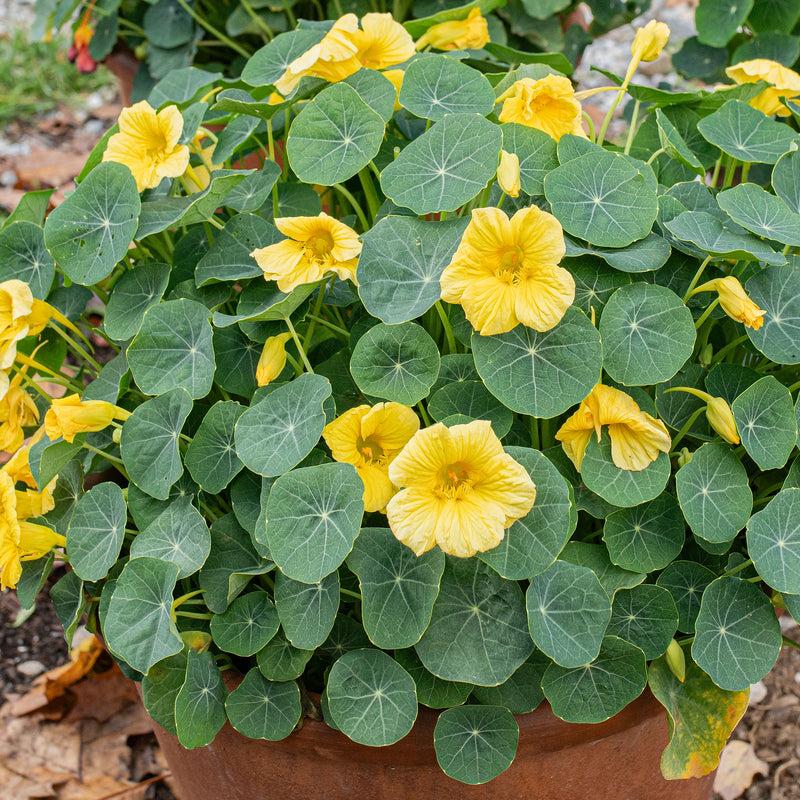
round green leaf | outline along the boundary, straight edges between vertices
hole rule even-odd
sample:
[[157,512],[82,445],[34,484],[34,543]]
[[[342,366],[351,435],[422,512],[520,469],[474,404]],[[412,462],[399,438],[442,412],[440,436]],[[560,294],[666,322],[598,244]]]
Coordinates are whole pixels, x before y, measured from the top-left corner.
[[28,284],[34,297],[40,299],[46,298],[52,285],[55,272],[55,261],[45,246],[43,228],[29,221],[22,220],[8,225],[0,231],[0,281],[15,279],[21,280]]
[[553,662],[542,651],[535,650],[531,657],[519,667],[507,681],[496,687],[475,687],[472,697],[484,705],[503,706],[514,714],[521,714],[528,713],[536,708],[544,698],[541,686],[541,679],[548,666]]
[[746,524],[752,509],[752,493],[745,468],[728,446],[716,443],[707,443],[694,453],[691,460],[676,473],[676,486],[678,498],[686,520],[694,533],[707,541],[718,543],[730,541]]
[[473,114],[449,114],[404,148],[382,172],[381,183],[384,193],[397,205],[407,207],[419,215],[440,211],[454,211],[482,190],[495,173],[501,148],[501,133],[499,127],[483,117]]
[[69,522],[67,533],[67,550],[72,568],[80,578],[86,581],[97,581],[105,577],[118,558],[122,544],[127,516],[127,508],[122,491],[116,484],[107,482],[96,485],[78,500]]
[[146,674],[152,666],[163,659],[180,652],[183,648],[183,642],[170,615],[173,591],[177,580],[179,568],[174,563],[153,558],[134,558],[127,563],[120,574],[112,595],[103,627],[103,633],[110,650],[139,672]]
[[544,191],[544,179],[547,174],[558,166],[555,140],[548,134],[541,130],[517,123],[508,123],[501,125],[503,138],[503,149],[516,155],[519,159],[520,177],[520,186],[522,191],[530,195],[541,195]]
[[[669,245],[664,238],[654,233],[650,233],[645,238],[641,239],[622,249],[587,246],[583,246],[565,236],[567,258],[588,255],[600,257],[616,270],[632,273],[648,272],[656,270],[663,266],[669,257],[671,250]],[[615,288],[631,282],[623,276],[616,274],[617,283]]]
[[800,245],[800,214],[793,211],[778,197],[767,192],[757,184],[743,183],[720,193],[717,198],[719,205],[737,223],[758,236],[796,246]]
[[473,684],[443,680],[434,675],[426,669],[413,648],[397,649],[394,654],[396,660],[415,680],[418,702],[431,708],[448,708],[464,704],[473,688]]
[[236,324],[228,327],[213,327],[213,345],[215,360],[217,366],[214,377],[215,383],[228,392],[245,397],[251,398],[257,388],[255,376],[258,362],[263,346],[249,339]]
[[526,516],[516,522],[506,530],[504,538],[495,548],[479,554],[479,558],[492,567],[505,578],[512,580],[524,579],[543,572],[552,564],[563,548],[571,532],[569,486],[553,464],[539,451],[524,447],[513,446],[505,448],[507,453],[525,468],[536,486],[536,499],[533,507]]
[[753,0],[704,0],[698,6],[695,17],[699,41],[707,45],[715,47],[724,47],[744,22],[753,6]]
[[668,380],[679,370],[691,355],[696,336],[692,314],[676,294],[666,287],[654,284],[637,283],[619,288],[607,302],[599,326],[603,347],[603,366],[613,380],[626,385],[648,385]]
[[408,322],[398,325],[388,325],[381,323],[374,326],[358,340],[351,357],[350,368],[353,378],[361,391],[369,395],[412,406],[427,396],[439,373],[440,359],[437,345],[426,331],[418,325]]
[[314,650],[326,640],[333,626],[340,601],[340,585],[338,572],[332,572],[317,583],[309,584],[294,580],[277,571],[275,578],[274,596],[277,610],[285,636],[296,649]]
[[115,283],[114,290],[109,299],[104,319],[104,327],[107,334],[117,341],[126,341],[138,333],[147,310],[160,301],[167,287],[171,272],[171,266],[158,262],[146,262],[127,272]]
[[748,552],[754,563],[759,575],[775,590],[792,594],[800,594],[800,489],[788,488],[779,492],[763,510],[753,516],[748,523],[747,534]]
[[678,614],[676,606],[669,591],[653,584],[642,584],[636,587],[621,590],[615,595],[607,634],[619,637],[641,649],[648,661],[658,657],[666,651],[678,628]]
[[398,100],[401,105],[419,117],[436,121],[441,119],[447,114],[477,114],[484,117],[491,112],[495,103],[495,94],[491,84],[482,73],[448,56],[433,55],[412,61],[405,72]]
[[184,748],[189,749],[210,744],[226,721],[225,704],[227,692],[213,653],[209,651],[198,653],[189,648],[187,661],[186,678],[176,697],[175,704],[175,721],[178,739]]
[[699,612],[702,596],[705,589],[716,577],[712,571],[697,562],[680,560],[670,563],[659,576],[656,584],[668,590],[673,598],[679,614],[678,629],[686,633],[694,633],[696,617]]
[[257,668],[253,668],[245,676],[241,684],[229,694],[225,702],[227,717],[233,727],[244,736],[253,739],[262,739],[273,741],[284,739],[292,732],[302,715],[302,708],[299,688],[296,682],[273,682],[265,678]]
[[455,252],[468,222],[466,218],[430,222],[407,216],[387,216],[376,223],[363,237],[363,248],[359,259],[357,271],[360,297],[370,314],[389,324],[403,323],[419,317],[440,298],[439,278]]
[[532,578],[526,596],[527,611],[530,634],[537,647],[559,664],[566,667],[576,667],[592,661],[598,654],[604,632],[611,615],[611,605],[609,597],[597,577],[590,569],[563,561],[556,561],[544,572]]
[[544,192],[552,207],[552,211],[567,232],[599,246],[622,248],[649,235],[656,217],[658,204],[656,196],[643,175],[621,155],[598,150],[588,153],[566,162],[548,174],[544,180]]
[[513,416],[512,411],[495,398],[480,380],[449,383],[431,395],[428,401],[428,411],[434,420],[441,421],[458,414],[471,419],[486,419],[491,421],[493,431],[500,438],[504,437],[511,427]]
[[238,596],[222,614],[216,615],[210,621],[210,631],[216,645],[225,652],[244,657],[253,655],[263,648],[277,632],[280,624],[275,607],[265,591],[258,590]]
[[180,689],[185,681],[187,660],[187,649],[160,661],[151,668],[141,680],[142,700],[149,716],[162,727],[173,735],[177,735],[175,724],[175,700]]
[[647,576],[645,573],[626,570],[612,563],[607,549],[604,544],[578,541],[570,541],[565,547],[560,555],[560,560],[590,569],[594,573],[610,600],[614,598],[617,591],[624,588],[631,588],[642,583]]
[[758,586],[735,577],[719,577],[709,585],[703,594],[701,606],[696,622],[695,637],[692,647],[692,656],[699,667],[705,671],[719,687],[730,690],[743,690],[762,679],[773,667],[779,654],[782,642],[780,626],[769,598]]
[[385,121],[363,101],[354,89],[343,83],[336,83],[323,91],[304,107],[292,124],[287,141],[287,152],[290,165],[302,182],[329,186],[347,180],[369,164],[377,154],[384,136]]
[[606,519],[603,530],[603,537],[609,552],[612,562],[625,569],[648,573],[665,567],[681,552],[685,538],[685,527],[679,506],[670,493],[663,493],[653,500],[631,508],[624,508],[609,515]]
[[746,282],[746,289],[751,298],[765,313],[762,327],[757,330],[747,327],[745,331],[754,345],[771,360],[781,364],[800,364],[800,272],[792,266],[784,266],[762,270]]
[[519,735],[519,730],[516,720],[508,709],[497,706],[469,705],[445,710],[438,718],[434,731],[434,744],[438,763],[444,773],[450,777],[463,783],[473,785],[486,783],[509,768],[515,757]]
[[59,579],[52,587],[49,593],[57,616],[62,626],[67,647],[71,648],[73,637],[79,623],[82,619],[87,606],[86,595],[83,582],[74,571],[69,571]]
[[267,534],[272,557],[282,572],[291,578],[306,583],[318,583],[341,564],[350,551],[359,532],[363,510],[363,484],[354,467],[348,464],[332,463],[298,469],[281,476],[272,487],[267,504]]
[[278,35],[253,55],[245,65],[242,72],[242,79],[253,86],[261,86],[273,84],[282,76],[290,63],[322,40],[327,32],[324,28],[302,28]]
[[235,439],[237,455],[251,471],[267,477],[281,475],[296,466],[313,448],[319,440],[326,422],[323,404],[331,394],[331,384],[323,376],[305,373],[288,384],[277,388],[242,414],[235,426]]
[[520,413],[543,418],[554,417],[585,398],[600,378],[601,362],[601,346],[599,333],[583,313],[574,308],[568,308],[560,323],[548,332],[540,333],[520,324],[507,333],[494,336],[473,335],[471,340],[476,367],[488,389],[509,408]]
[[50,213],[44,227],[45,243],[49,252],[69,279],[74,282],[89,286],[107,277],[116,265],[125,255],[136,232],[141,205],[136,182],[128,167],[114,162],[104,162],[95,167],[68,198]]
[[131,556],[135,558],[146,556],[173,562],[180,567],[179,578],[183,578],[193,574],[203,566],[209,554],[211,546],[211,539],[208,527],[202,515],[191,503],[190,498],[184,497],[169,503],[163,511],[135,538],[131,548]]
[[344,654],[334,664],[329,673],[326,689],[330,712],[339,729],[354,741],[370,746],[384,746],[392,744],[402,738],[411,730],[417,715],[417,700],[414,680],[393,658],[379,650],[358,649]]
[[705,168],[690,149],[679,132],[661,109],[656,109],[656,118],[660,142],[668,155],[686,166],[700,176],[705,176]]
[[375,70],[364,67],[346,78],[343,82],[353,88],[364,102],[372,109],[379,114],[384,121],[388,122],[393,116],[397,99],[397,89],[384,75]]
[[209,310],[198,302],[182,299],[157,304],[146,311],[139,332],[128,347],[127,352],[128,363],[136,383],[145,394],[159,395],[176,388],[185,388],[193,399],[205,396],[211,390],[215,368]]
[[638,647],[614,636],[605,636],[596,659],[591,663],[575,668],[567,668],[558,664],[550,664],[542,680],[542,688],[554,714],[567,722],[586,723],[601,722],[615,715],[642,693],[647,682],[647,673],[644,653]]
[[123,462],[132,482],[145,493],[160,500],[166,500],[171,487],[184,471],[178,448],[179,435],[192,406],[192,399],[185,389],[177,388],[142,403],[123,424],[120,446]]
[[790,151],[799,136],[791,128],[768,117],[762,112],[739,100],[730,100],[717,111],[700,120],[698,128],[703,136],[730,156],[746,162],[756,162],[775,164],[781,156]]
[[757,381],[740,394],[734,401],[731,406],[742,443],[749,454],[762,470],[784,467],[797,440],[797,421],[795,416],[793,403],[789,389],[772,376],[768,376]]
[[581,466],[581,476],[587,487],[612,504],[621,507],[637,506],[658,496],[664,489],[670,474],[670,462],[667,453],[659,453],[658,458],[641,471],[631,471],[618,468],[612,460],[610,434],[606,433],[598,444],[594,436],[589,440]]
[[397,540],[389,528],[363,528],[347,560],[348,567],[357,575],[361,587],[363,624],[368,636],[377,647],[388,649],[403,648],[416,644],[429,624],[434,603],[439,592],[439,585],[445,562],[444,553],[438,547],[418,557],[412,550]]
[[292,680],[302,675],[306,665],[315,650],[304,650],[294,647],[280,630],[257,655],[257,666],[260,672],[268,679],[274,681],[285,681]]
[[211,408],[203,419],[185,454],[185,464],[193,478],[204,491],[210,494],[216,494],[222,491],[241,470],[244,465],[236,454],[234,432],[235,424],[246,409],[234,401],[220,401]]
[[800,154],[796,151],[790,151],[780,158],[773,169],[771,181],[776,193],[793,212],[800,213]]
[[425,667],[435,675],[446,680],[492,686],[502,684],[526,660],[533,650],[533,644],[527,629],[523,596],[518,583],[504,580],[487,565],[475,559],[448,558],[442,578],[439,595],[434,606],[431,622],[415,649]]

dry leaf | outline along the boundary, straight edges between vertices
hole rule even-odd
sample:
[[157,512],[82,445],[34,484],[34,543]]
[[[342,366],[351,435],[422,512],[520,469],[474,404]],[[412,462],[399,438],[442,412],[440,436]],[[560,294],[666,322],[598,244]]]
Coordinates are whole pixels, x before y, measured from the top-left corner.
[[767,775],[769,769],[767,764],[756,756],[753,746],[748,742],[737,740],[732,740],[723,749],[713,788],[724,800],[734,800],[742,795],[751,784],[756,774]]

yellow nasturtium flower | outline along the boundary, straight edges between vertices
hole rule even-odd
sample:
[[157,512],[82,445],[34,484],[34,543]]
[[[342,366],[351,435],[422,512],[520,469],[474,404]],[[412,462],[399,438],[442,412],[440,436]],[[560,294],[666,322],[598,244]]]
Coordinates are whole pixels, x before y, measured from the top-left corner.
[[653,61],[660,55],[670,35],[670,29],[666,24],[652,19],[643,27],[637,30],[631,49],[631,59],[623,83],[623,88],[627,86],[636,69],[641,61]]
[[763,80],[772,85],[747,102],[751,105],[769,116],[776,114],[783,117],[791,115],[789,109],[780,101],[779,97],[793,98],[800,95],[800,74],[774,61],[766,59],[754,59],[735,64],[726,69],[726,74],[738,84],[753,83]]
[[692,294],[705,291],[717,291],[721,307],[729,317],[753,329],[760,329],[763,324],[763,317],[766,312],[758,307],[749,297],[737,278],[730,276],[715,279],[695,288]]
[[449,427],[439,423],[418,431],[389,466],[389,480],[403,489],[389,501],[386,509],[389,525],[396,538],[420,555],[438,545],[446,553],[460,557],[469,557],[496,547],[504,537],[505,530],[529,512],[535,502],[536,488],[525,468],[504,452],[502,444],[486,419]]
[[47,527],[19,519],[17,513],[17,499],[13,480],[6,472],[0,472],[0,589],[15,588],[21,575],[21,560],[31,560],[42,557],[55,546],[65,547],[66,538]]
[[119,132],[110,137],[102,161],[111,161],[123,164],[129,168],[136,181],[138,190],[157,187],[165,177],[175,178],[184,174],[189,163],[189,147],[179,143],[183,128],[183,118],[177,106],[171,105],[157,112],[144,100],[122,111],[119,118]]
[[343,223],[323,213],[315,217],[287,217],[275,219],[275,226],[289,239],[255,250],[249,254],[255,258],[267,280],[275,280],[281,292],[288,293],[300,285],[316,282],[335,271],[340,278],[355,281],[355,270],[361,250],[361,244],[355,231]]
[[53,309],[46,303],[34,298],[28,284],[18,279],[10,279],[0,283],[0,370],[9,370],[16,358],[16,343],[25,337],[41,333],[53,314]]
[[415,54],[415,45],[413,39],[401,24],[395,21],[390,13],[368,13],[361,18],[361,28],[353,33],[353,41],[357,48],[356,58],[360,66],[375,70],[379,70],[405,62]]
[[524,78],[517,81],[497,99],[503,104],[499,117],[499,122],[513,122],[542,130],[558,141],[565,133],[586,137],[582,122],[580,102],[576,99],[572,84],[568,78],[551,74],[539,80]]
[[86,432],[92,432],[102,430],[110,424],[112,419],[125,420],[130,416],[130,412],[104,401],[82,400],[76,393],[62,398],[53,399],[50,409],[46,413],[44,422],[46,434],[51,441],[63,436],[64,440],[71,443],[76,435]]
[[480,49],[490,41],[487,21],[482,15],[479,8],[473,8],[466,19],[448,21],[434,25],[428,29],[416,43],[416,49],[421,50],[427,46],[442,50]]
[[18,373],[10,382],[6,391],[0,400],[0,450],[9,452],[17,450],[22,444],[24,440],[23,428],[37,423],[39,419],[39,413],[34,401],[21,386],[23,373]]
[[285,347],[286,342],[291,338],[291,333],[286,332],[268,338],[265,343],[256,368],[256,381],[258,386],[266,386],[280,375],[286,363],[287,358]]
[[475,209],[456,252],[440,278],[443,301],[461,304],[468,320],[483,336],[508,332],[520,323],[541,332],[549,330],[559,322],[574,299],[575,283],[569,272],[558,266],[565,253],[565,244],[561,225],[553,215],[532,206],[518,210],[510,220],[501,209],[491,207]]
[[516,154],[501,150],[500,163],[497,172],[497,179],[501,188],[505,193],[514,198],[518,197],[521,188],[520,183],[520,168],[519,159]]
[[397,490],[389,478],[388,471],[390,464],[419,428],[419,420],[411,408],[395,402],[386,402],[372,406],[364,405],[348,410],[324,428],[323,436],[336,461],[354,465],[364,485],[364,505],[367,512],[383,511],[391,498]]
[[561,443],[564,450],[579,472],[585,451],[592,434],[596,433],[598,442],[601,438],[601,427],[607,424],[611,442],[612,459],[617,468],[632,471],[641,471],[657,458],[660,452],[668,453],[671,446],[671,439],[664,423],[641,410],[636,402],[627,394],[615,388],[598,383],[582,402],[577,410],[560,428],[555,437]]
[[28,443],[18,448],[7,462],[0,469],[0,471],[7,473],[15,483],[25,483],[30,489],[37,489],[37,483],[32,475],[29,462],[29,454],[31,446],[37,443],[44,435],[44,427],[42,426],[36,430]]

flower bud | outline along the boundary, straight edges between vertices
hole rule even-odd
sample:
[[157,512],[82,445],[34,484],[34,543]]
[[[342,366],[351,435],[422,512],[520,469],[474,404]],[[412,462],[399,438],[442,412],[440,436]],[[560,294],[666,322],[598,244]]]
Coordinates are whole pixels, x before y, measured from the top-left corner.
[[699,357],[699,362],[703,367],[707,368],[711,363],[713,359],[714,351],[713,346],[709,343],[707,343],[700,352]]
[[712,397],[707,401],[706,415],[709,423],[714,430],[724,439],[731,444],[738,445],[740,442],[737,426],[731,409],[727,402],[721,397]]
[[286,363],[285,343],[291,338],[291,334],[287,332],[268,338],[265,343],[256,370],[256,378],[258,386],[265,386],[278,377]]
[[689,463],[692,459],[693,454],[689,451],[687,447],[683,447],[680,451],[677,461],[678,466],[682,467]]
[[516,154],[501,150],[500,163],[497,172],[497,179],[501,188],[505,193],[514,198],[518,197],[520,189],[520,172],[519,159]]
[[763,317],[766,312],[758,307],[749,297],[737,278],[730,276],[712,280],[696,288],[691,294],[706,291],[717,291],[721,307],[729,317],[753,329],[760,329],[763,324]]
[[652,19],[643,27],[637,30],[631,49],[633,59],[640,61],[653,61],[660,55],[670,35],[670,29],[666,24]]
[[666,661],[671,671],[679,681],[683,683],[685,679],[686,669],[685,656],[683,650],[678,642],[674,639],[672,639],[665,654]]

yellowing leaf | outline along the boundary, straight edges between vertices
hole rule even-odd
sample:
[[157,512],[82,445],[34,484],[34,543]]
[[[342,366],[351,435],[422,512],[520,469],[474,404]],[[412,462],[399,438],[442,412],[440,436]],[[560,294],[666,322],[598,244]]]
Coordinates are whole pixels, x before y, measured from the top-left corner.
[[749,691],[728,691],[717,687],[703,670],[687,657],[685,682],[681,683],[673,674],[663,656],[650,663],[649,682],[651,691],[667,710],[669,726],[669,742],[661,757],[661,770],[666,779],[699,777],[710,773],[719,764],[720,754],[728,738],[747,708]]

